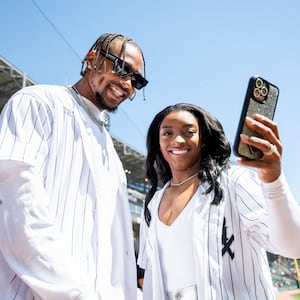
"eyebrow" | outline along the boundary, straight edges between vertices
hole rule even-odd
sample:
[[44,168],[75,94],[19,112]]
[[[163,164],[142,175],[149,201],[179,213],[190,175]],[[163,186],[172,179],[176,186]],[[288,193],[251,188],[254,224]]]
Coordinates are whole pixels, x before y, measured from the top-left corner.
[[[192,124],[186,124],[184,125],[182,126],[184,127],[188,127],[186,128],[191,127],[196,127],[196,125]],[[168,128],[172,128],[175,126],[165,125],[163,127],[162,125],[160,129]]]

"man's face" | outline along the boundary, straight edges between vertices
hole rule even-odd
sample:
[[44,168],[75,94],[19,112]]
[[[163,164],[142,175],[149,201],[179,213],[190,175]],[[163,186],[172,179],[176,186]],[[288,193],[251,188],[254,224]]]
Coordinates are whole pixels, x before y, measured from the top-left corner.
[[[88,69],[86,75],[85,75],[88,86],[89,99],[102,110],[105,109],[109,111],[115,111],[119,104],[134,94],[135,90],[134,85],[132,87],[131,76],[129,76],[122,78],[113,71],[114,62],[96,52],[88,56]],[[139,49],[130,43],[127,43],[125,53],[120,57],[122,42],[121,40],[115,40],[110,46],[109,53],[123,60],[123,59],[130,68],[132,72],[142,72],[143,64],[143,59]],[[96,66],[96,70],[94,70],[94,66]]]

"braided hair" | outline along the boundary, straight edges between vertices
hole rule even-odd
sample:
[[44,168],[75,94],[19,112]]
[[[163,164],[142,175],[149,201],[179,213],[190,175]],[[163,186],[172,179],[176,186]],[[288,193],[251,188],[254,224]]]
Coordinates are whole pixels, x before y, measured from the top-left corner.
[[145,201],[144,214],[145,220],[148,226],[150,225],[151,217],[150,211],[148,205],[157,189],[165,184],[171,179],[172,175],[169,165],[161,153],[159,142],[159,132],[161,124],[165,117],[172,112],[177,111],[187,111],[193,114],[198,121],[200,132],[202,146],[201,150],[199,178],[201,182],[208,182],[209,186],[205,193],[207,194],[213,191],[214,195],[212,205],[218,205],[222,199],[223,195],[222,189],[217,179],[224,168],[229,165],[229,158],[231,154],[231,149],[230,144],[225,135],[221,123],[211,114],[202,108],[192,104],[184,103],[179,103],[165,108],[155,116],[148,130],[147,137],[147,154],[145,163],[146,175],[150,184],[150,188],[146,195]]
[[[146,78],[146,65],[144,55],[142,50],[138,44],[132,39],[125,36],[121,34],[111,33],[105,33],[100,36],[94,43],[91,47],[88,52],[85,56],[82,61],[81,71],[80,72],[81,76],[84,76],[86,72],[86,65],[88,58],[88,56],[91,51],[95,51],[97,55],[96,56],[95,62],[94,69],[96,69],[96,65],[98,61],[100,54],[100,50],[104,50],[107,53],[111,52],[110,51],[110,46],[113,41],[117,40],[121,40],[122,42],[122,46],[119,54],[118,54],[120,58],[124,61],[125,59],[125,52],[127,43],[129,43],[135,46],[140,52],[142,57],[143,63],[143,68],[144,78]],[[105,60],[105,57],[103,57],[99,65],[98,69],[102,69],[101,68]],[[145,99],[145,91],[143,87],[144,101]]]

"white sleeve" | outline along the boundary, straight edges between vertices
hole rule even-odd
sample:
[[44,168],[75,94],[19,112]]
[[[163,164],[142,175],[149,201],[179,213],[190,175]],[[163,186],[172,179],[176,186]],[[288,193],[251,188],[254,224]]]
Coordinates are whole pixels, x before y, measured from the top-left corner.
[[144,211],[143,209],[141,217],[141,221],[139,237],[139,251],[137,263],[140,267],[141,268],[145,270],[147,266],[147,260],[146,243],[147,235],[146,231],[147,229],[147,225],[145,221],[144,215]]
[[63,299],[92,300],[100,299],[93,292],[86,287],[83,278],[88,277],[81,273],[79,269],[66,250],[63,239],[53,220],[49,219],[48,206],[48,196],[44,189],[40,178],[34,168],[27,164],[21,162],[9,160],[0,160],[0,250],[8,265],[34,292],[44,299]]
[[150,261],[149,260],[147,253],[147,242],[149,230],[144,217],[144,211],[142,214],[142,219],[140,229],[140,235],[139,239],[140,239],[139,253],[138,260],[137,262],[140,267],[145,270],[144,274],[143,289],[143,299],[146,300],[150,300],[154,299],[153,294],[153,293],[152,270]]
[[266,200],[267,208],[269,214],[270,234],[270,243],[278,250],[278,254],[288,257],[295,258],[300,258],[300,207],[293,196],[283,173],[276,181],[269,183],[263,183],[263,189]]
[[24,92],[17,93],[3,110],[0,117],[0,234],[0,251],[6,262],[13,272],[30,287],[32,291],[44,299],[77,299],[83,300],[98,299],[89,288],[85,287],[86,274],[83,274],[67,252],[64,240],[54,220],[50,219],[48,205],[51,195],[47,194],[43,186],[42,169],[46,161],[49,150],[48,142],[52,133],[52,118],[51,110],[44,98],[31,95],[24,88]]

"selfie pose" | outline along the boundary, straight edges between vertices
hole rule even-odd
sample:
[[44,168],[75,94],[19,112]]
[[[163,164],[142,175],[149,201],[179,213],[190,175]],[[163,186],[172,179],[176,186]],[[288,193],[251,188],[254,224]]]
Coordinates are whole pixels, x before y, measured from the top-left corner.
[[208,112],[196,105],[181,103],[166,107],[155,116],[148,130],[147,139],[146,175],[151,186],[146,198],[140,234],[140,249],[138,263],[145,271],[143,290],[144,299],[149,300],[175,299],[204,300],[243,300],[255,300],[274,299],[274,291],[266,251],[292,258],[300,257],[300,209],[289,188],[281,168],[282,147],[277,126],[274,122],[264,116],[256,114],[252,118],[246,117],[245,124],[254,131],[259,133],[260,137],[250,137],[242,133],[241,141],[262,151],[264,156],[257,160],[249,160],[237,158],[238,165],[230,163],[231,147],[218,120]]
[[129,208],[126,178],[121,162],[116,152],[111,138],[102,121],[101,114],[104,110],[115,111],[122,102],[129,98],[133,98],[137,89],[142,90],[148,82],[142,74],[145,64],[143,54],[139,46],[131,39],[120,34],[102,34],[93,45],[84,58],[81,72],[82,78],[72,86],[37,85],[24,88],[11,97],[1,113],[0,122],[0,300],[73,300],[131,300],[136,299],[136,264],[133,245],[132,221]]

